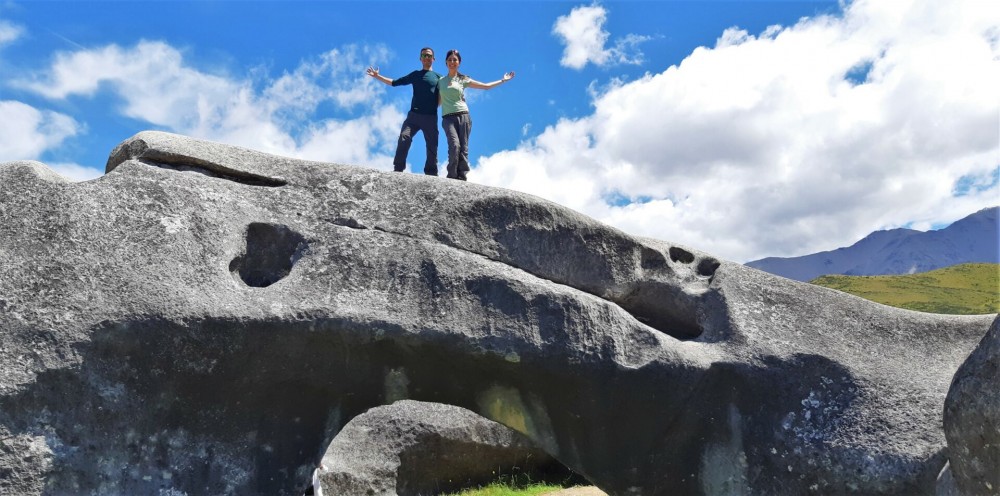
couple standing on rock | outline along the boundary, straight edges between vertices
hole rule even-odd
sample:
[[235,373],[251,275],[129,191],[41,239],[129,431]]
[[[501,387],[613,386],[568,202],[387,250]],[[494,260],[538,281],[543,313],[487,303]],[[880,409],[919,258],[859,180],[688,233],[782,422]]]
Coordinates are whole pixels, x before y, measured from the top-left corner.
[[464,94],[465,88],[489,90],[514,78],[514,72],[505,73],[501,79],[490,83],[481,83],[457,71],[463,60],[458,50],[449,50],[446,55],[447,77],[430,70],[435,58],[433,49],[424,47],[420,52],[421,69],[397,79],[391,79],[381,75],[377,67],[369,67],[366,72],[370,76],[390,86],[413,85],[413,94],[410,110],[402,126],[393,163],[395,172],[405,171],[407,155],[415,133],[422,130],[426,142],[427,152],[424,174],[437,176],[437,153],[438,131],[436,121],[438,105],[442,106],[442,124],[448,143],[448,154],[447,177],[466,181],[466,174],[470,169],[468,155],[468,142],[472,124]]

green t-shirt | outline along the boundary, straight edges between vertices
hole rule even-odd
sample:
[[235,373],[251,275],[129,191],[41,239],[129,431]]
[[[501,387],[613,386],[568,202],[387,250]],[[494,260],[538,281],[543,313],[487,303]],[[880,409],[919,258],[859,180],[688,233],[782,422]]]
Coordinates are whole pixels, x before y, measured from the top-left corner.
[[467,77],[458,77],[442,76],[438,82],[438,90],[440,94],[442,107],[442,115],[446,115],[461,112],[468,112],[468,107],[465,101],[464,94],[464,89],[472,79]]
[[437,116],[438,94],[438,82],[441,77],[441,75],[433,71],[427,70],[417,70],[401,78],[395,79],[391,82],[392,86],[413,85],[413,94],[410,111],[420,114],[432,115]]

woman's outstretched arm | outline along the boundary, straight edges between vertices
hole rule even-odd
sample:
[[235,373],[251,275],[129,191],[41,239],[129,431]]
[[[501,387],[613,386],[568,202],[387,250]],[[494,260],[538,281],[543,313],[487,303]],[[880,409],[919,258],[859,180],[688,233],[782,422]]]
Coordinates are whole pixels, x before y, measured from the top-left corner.
[[515,75],[514,71],[504,73],[502,79],[493,82],[487,83],[483,83],[473,80],[470,81],[467,85],[467,87],[477,89],[481,89],[488,90],[498,86],[512,79]]

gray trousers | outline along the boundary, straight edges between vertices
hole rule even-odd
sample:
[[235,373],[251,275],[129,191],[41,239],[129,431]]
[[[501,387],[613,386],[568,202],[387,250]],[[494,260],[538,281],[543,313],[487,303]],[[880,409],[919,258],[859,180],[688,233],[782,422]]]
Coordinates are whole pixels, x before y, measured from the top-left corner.
[[403,171],[406,167],[406,161],[413,137],[419,131],[423,132],[426,145],[426,159],[424,169],[424,174],[437,176],[438,172],[437,166],[438,132],[436,120],[436,114],[432,115],[421,114],[410,111],[407,116],[402,126],[393,163],[395,171]]
[[468,154],[468,142],[472,126],[471,116],[467,113],[460,113],[442,116],[442,124],[448,143],[448,153],[447,178],[466,180],[466,174],[470,169]]

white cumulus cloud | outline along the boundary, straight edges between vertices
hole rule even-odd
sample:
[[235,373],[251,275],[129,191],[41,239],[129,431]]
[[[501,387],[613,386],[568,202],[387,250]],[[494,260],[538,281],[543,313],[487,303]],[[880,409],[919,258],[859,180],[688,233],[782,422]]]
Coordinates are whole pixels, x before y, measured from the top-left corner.
[[558,37],[565,46],[560,63],[562,66],[578,70],[590,63],[600,66],[619,64],[641,64],[644,59],[637,46],[650,38],[632,33],[617,40],[613,47],[605,47],[610,35],[604,28],[608,13],[605,8],[597,4],[574,7],[569,14],[558,17],[551,32]]
[[[755,35],[735,27],[721,33],[715,46],[698,48],[677,65],[630,82],[615,81],[593,93],[594,113],[578,119],[563,119],[515,148],[483,158],[471,180],[522,190],[557,201],[633,233],[683,243],[735,261],[803,254],[848,245],[874,229],[947,223],[1000,201],[997,170],[1000,165],[1000,104],[996,92],[1000,85],[1000,4],[975,0],[861,0],[845,5],[843,15],[806,18],[791,26],[775,26]],[[596,60],[586,58],[580,48],[602,46],[608,35],[600,30],[605,14],[597,5],[578,8],[556,23],[564,32],[580,34],[568,42],[565,62],[579,66]]]
[[[14,84],[56,101],[75,96],[91,98],[103,91],[111,92],[121,102],[119,110],[121,114],[169,131],[289,156],[318,160],[376,163],[383,168],[391,168],[391,160],[386,149],[395,144],[395,136],[387,130],[398,125],[403,119],[399,111],[380,97],[385,90],[364,74],[364,66],[388,59],[388,50],[381,46],[343,46],[309,60],[275,78],[214,74],[199,69],[186,62],[182,51],[161,41],[142,41],[131,47],[113,45],[60,53],[46,70]],[[342,112],[338,117],[315,118],[316,109],[324,102],[330,102]]]
[[81,132],[81,125],[69,116],[53,111],[41,110],[21,102],[8,100],[0,100],[0,137],[0,161],[29,160],[37,160],[47,150],[61,144],[64,140]]
[[99,169],[80,165],[75,163],[46,163],[52,170],[64,177],[72,181],[83,181],[93,179],[102,176],[104,173],[103,169]]

